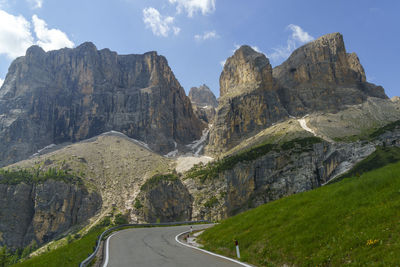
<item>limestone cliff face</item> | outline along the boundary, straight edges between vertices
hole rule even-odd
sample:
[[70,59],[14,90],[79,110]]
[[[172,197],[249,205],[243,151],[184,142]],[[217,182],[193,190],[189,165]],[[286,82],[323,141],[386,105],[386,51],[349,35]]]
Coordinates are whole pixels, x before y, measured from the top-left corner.
[[373,142],[333,143],[322,142],[309,146],[298,147],[294,145],[290,150],[272,151],[254,160],[248,161],[244,160],[236,164],[230,169],[220,172],[217,176],[203,182],[196,178],[189,178],[182,181],[194,197],[193,206],[193,219],[203,219],[220,220],[246,210],[283,197],[317,188],[329,181],[336,176],[348,170],[358,162],[374,152],[377,145],[400,146],[400,127],[383,134]]
[[49,180],[35,185],[22,183],[14,185],[0,184],[0,245],[6,245],[12,248],[23,247],[29,245],[32,241],[36,241],[39,245],[49,241],[68,230],[72,226],[82,223],[94,215],[100,210],[102,201],[100,196],[96,193],[89,193],[84,187],[65,183],[60,181]]
[[211,106],[215,108],[218,106],[218,102],[215,96],[208,86],[204,84],[198,87],[192,87],[189,92],[188,96],[192,103],[192,104],[196,104],[198,106]]
[[387,98],[382,87],[367,83],[365,73],[359,59],[355,53],[347,53],[344,45],[343,36],[339,33],[331,33],[323,36],[295,50],[287,60],[273,70],[273,75],[277,80],[280,86],[279,94],[282,102],[290,114],[298,116],[315,111],[326,111],[335,112],[342,109],[347,105],[359,104],[365,101],[368,96],[383,98]]
[[220,77],[220,96],[222,97],[228,94],[242,93],[245,90],[251,90],[261,86],[265,88],[273,89],[272,68],[268,59],[261,53],[257,52],[248,46],[244,45],[235,51],[234,55],[227,59]]
[[168,222],[187,221],[191,220],[193,198],[189,193],[187,189],[177,177],[176,179],[168,180],[167,179],[158,181],[151,185],[142,186],[141,190],[135,200],[136,202],[135,212],[139,221],[150,222]]
[[198,87],[192,87],[189,92],[188,96],[191,101],[194,111],[198,117],[202,120],[207,124],[212,122],[214,118],[218,104],[218,102],[215,96],[208,86],[204,84]]
[[288,115],[281,103],[277,91],[278,88],[272,77],[272,68],[267,58],[262,54],[255,51],[248,46],[241,46],[226,62],[220,77],[220,92],[221,96],[213,127],[210,132],[209,147],[212,152],[219,152],[231,148],[236,145],[244,138],[251,136],[275,122],[287,117]]
[[253,50],[247,46],[243,46],[239,49],[227,60],[220,77],[220,99],[214,126],[211,130],[208,151],[215,153],[225,151],[238,144],[242,140],[290,116],[303,116],[309,113],[320,111],[327,112],[337,112],[351,105],[363,103],[370,97],[387,98],[382,87],[366,82],[365,72],[356,54],[346,52],[342,35],[338,33],[333,33],[321,37],[295,50],[285,62],[273,69],[264,55]]
[[178,143],[187,143],[200,137],[204,125],[193,113],[190,101],[169,67],[166,59],[155,52],[151,52],[140,55],[119,55],[107,49],[98,51],[92,43],[85,43],[74,49],[63,49],[56,51],[44,52],[40,47],[34,46],[28,49],[26,55],[15,60],[10,67],[4,83],[0,90],[0,165],[5,165],[25,158],[41,148],[52,143],[73,142],[91,137],[106,131],[115,130],[134,138],[148,143],[153,150],[166,153],[174,148],[174,140]]

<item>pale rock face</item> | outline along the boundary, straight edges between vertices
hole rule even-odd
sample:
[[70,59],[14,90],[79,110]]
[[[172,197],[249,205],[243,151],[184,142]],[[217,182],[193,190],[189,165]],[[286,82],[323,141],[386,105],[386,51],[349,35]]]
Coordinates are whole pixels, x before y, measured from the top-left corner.
[[53,239],[66,231],[72,226],[83,223],[94,215],[100,210],[102,202],[101,196],[95,192],[90,192],[84,187],[66,183],[59,181],[49,180],[42,183],[31,185],[23,183],[15,185],[0,184],[0,231],[2,238],[0,241],[0,245],[6,245],[11,248],[19,248],[27,246],[34,240],[40,245]]
[[321,111],[336,112],[344,108],[348,105],[360,104],[366,101],[369,96],[383,98],[387,98],[382,87],[367,83],[364,70],[356,54],[354,53],[348,54],[345,48],[343,37],[340,33],[331,33],[323,36],[295,50],[289,58],[279,66],[273,68],[273,75],[280,87],[279,92],[280,98],[287,111],[292,115],[296,116],[300,116],[317,111]]
[[220,92],[221,96],[215,119],[214,127],[211,129],[209,146],[206,150],[211,153],[218,153],[228,150],[247,138],[272,125],[291,116],[301,117],[314,112],[337,112],[344,109],[349,105],[361,104],[371,97],[387,99],[382,87],[366,82],[365,72],[356,54],[346,52],[342,35],[338,33],[325,35],[295,50],[289,58],[279,66],[272,69],[268,59],[264,55],[253,50],[247,46],[243,46],[239,49],[227,60],[220,77]]
[[236,50],[233,56],[227,59],[220,77],[220,96],[222,97],[227,94],[239,92],[245,88],[251,89],[261,85],[265,86],[272,85],[272,68],[268,59],[262,53],[258,53],[248,46],[243,46]]
[[199,87],[192,87],[189,92],[188,96],[191,101],[193,109],[197,116],[207,124],[212,122],[214,118],[216,111],[216,107],[218,106],[218,102],[215,96],[208,86],[204,84]]
[[[0,167],[25,158],[41,148],[52,143],[74,142],[86,139],[111,130],[119,131],[131,137],[148,143],[154,151],[164,153],[174,148],[174,142],[184,144],[199,138],[204,125],[193,113],[190,101],[169,67],[166,59],[155,52],[149,52],[142,55],[120,55],[107,49],[99,50],[91,43],[84,43],[76,48],[45,52],[39,46],[33,46],[27,50],[26,56],[18,58],[12,63],[0,92]],[[18,109],[22,112],[16,115],[14,111]]]
[[399,96],[395,96],[391,98],[391,101],[394,102],[400,102],[400,97]]

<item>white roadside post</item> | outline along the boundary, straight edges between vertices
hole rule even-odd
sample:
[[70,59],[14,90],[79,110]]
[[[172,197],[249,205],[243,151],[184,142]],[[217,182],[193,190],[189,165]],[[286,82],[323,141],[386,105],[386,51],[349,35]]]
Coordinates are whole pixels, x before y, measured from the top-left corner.
[[240,254],[239,245],[237,240],[235,240],[236,251],[237,257],[238,258],[240,259]]

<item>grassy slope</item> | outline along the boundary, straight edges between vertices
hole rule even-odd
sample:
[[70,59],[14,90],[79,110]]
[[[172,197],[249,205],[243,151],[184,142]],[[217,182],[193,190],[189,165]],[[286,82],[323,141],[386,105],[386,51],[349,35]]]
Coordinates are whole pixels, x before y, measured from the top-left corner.
[[339,177],[333,180],[334,183],[345,178],[361,175],[363,173],[374,170],[395,162],[400,161],[400,147],[382,147],[378,146],[375,152],[370,155],[366,158],[358,163],[349,171],[345,173]]
[[63,267],[78,266],[81,261],[86,258],[89,254],[93,252],[93,248],[99,235],[106,229],[98,227],[90,232],[82,238],[71,243],[44,254],[37,256],[18,264],[12,266],[19,267],[45,267]]
[[[233,239],[237,238],[241,247],[242,260],[261,266],[271,266],[285,264],[293,264],[301,266],[338,266],[342,265],[357,266],[371,265],[386,266],[396,266],[400,261],[400,195],[400,161],[363,174],[359,177],[347,178],[337,183],[311,191],[281,199],[261,206],[257,208],[230,218],[201,235],[202,241],[207,249],[233,257],[235,255]],[[368,246],[369,239],[376,243]]]

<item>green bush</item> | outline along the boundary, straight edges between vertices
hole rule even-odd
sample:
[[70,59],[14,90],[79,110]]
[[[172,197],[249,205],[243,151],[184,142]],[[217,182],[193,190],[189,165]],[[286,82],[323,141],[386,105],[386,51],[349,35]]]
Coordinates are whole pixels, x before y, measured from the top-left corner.
[[115,226],[116,225],[120,225],[127,224],[129,223],[126,215],[120,214],[120,213],[116,215],[114,219]]
[[204,207],[209,208],[211,208],[218,204],[219,204],[219,203],[218,199],[214,196],[210,198],[210,199],[205,202]]
[[143,206],[139,199],[137,197],[135,200],[134,207],[137,209],[141,209]]

